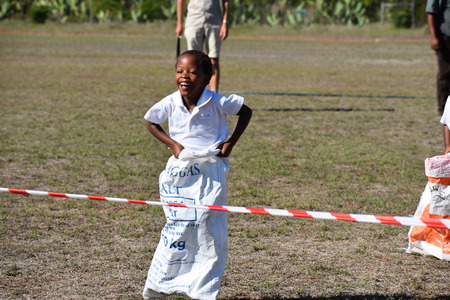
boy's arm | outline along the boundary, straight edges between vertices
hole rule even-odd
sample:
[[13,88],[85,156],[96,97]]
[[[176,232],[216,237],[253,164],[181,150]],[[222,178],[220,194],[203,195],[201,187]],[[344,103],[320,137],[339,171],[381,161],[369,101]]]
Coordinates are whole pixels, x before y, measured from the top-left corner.
[[444,143],[445,149],[445,154],[446,154],[450,153],[450,131],[447,125],[444,125],[443,130]]
[[234,131],[229,140],[218,146],[221,151],[217,156],[225,157],[229,156],[234,146],[237,142],[245,130],[250,121],[252,115],[252,111],[249,107],[244,104],[240,110],[237,114],[239,117]]
[[177,159],[180,153],[184,148],[181,144],[169,137],[160,125],[158,124],[147,121],[147,125],[146,126],[149,132],[159,140],[169,147],[172,151],[174,155]]

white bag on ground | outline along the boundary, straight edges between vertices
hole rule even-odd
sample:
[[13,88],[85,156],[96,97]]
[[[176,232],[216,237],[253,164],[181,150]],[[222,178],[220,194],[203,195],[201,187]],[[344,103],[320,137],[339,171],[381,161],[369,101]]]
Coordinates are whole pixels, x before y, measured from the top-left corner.
[[[195,299],[215,299],[219,290],[225,267],[228,248],[228,216],[226,212],[174,207],[163,207],[167,221],[161,233],[161,238],[154,254],[144,289],[150,289],[161,293],[186,295]],[[229,167],[229,159],[216,157],[217,151],[206,153],[195,153],[184,150],[180,156],[184,159],[178,159],[173,156],[169,159],[165,169],[160,175],[159,184],[161,201],[166,202],[201,205],[227,205],[227,178]]]
[[[450,155],[444,155],[425,159],[425,172],[428,177],[428,182],[422,195],[414,217],[425,218],[450,219]],[[412,226],[409,232],[409,244],[408,251],[425,255],[431,255],[443,260],[450,260],[450,229],[439,229],[426,227]]]

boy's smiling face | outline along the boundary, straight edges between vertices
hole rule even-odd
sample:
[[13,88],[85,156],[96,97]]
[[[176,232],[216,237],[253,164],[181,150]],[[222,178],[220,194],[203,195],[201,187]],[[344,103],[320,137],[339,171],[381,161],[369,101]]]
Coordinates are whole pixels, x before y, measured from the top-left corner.
[[196,103],[200,97],[204,89],[209,82],[207,76],[201,69],[198,65],[196,57],[193,55],[182,55],[178,60],[176,67],[176,74],[175,78],[178,89],[185,100],[187,100]]

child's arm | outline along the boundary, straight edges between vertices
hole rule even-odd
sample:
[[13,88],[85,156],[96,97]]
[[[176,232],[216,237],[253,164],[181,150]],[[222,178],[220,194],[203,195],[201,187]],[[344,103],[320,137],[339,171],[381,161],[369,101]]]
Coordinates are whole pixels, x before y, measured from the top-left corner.
[[234,146],[237,142],[242,134],[245,130],[252,116],[252,111],[247,105],[243,104],[240,110],[237,114],[239,117],[234,131],[230,138],[225,142],[218,146],[218,149],[222,149],[218,156],[225,157],[229,156]]
[[450,131],[447,125],[444,125],[443,130],[444,143],[445,149],[445,154],[446,154],[450,153]]
[[177,159],[180,153],[184,148],[181,144],[169,137],[160,125],[147,121],[147,125],[146,126],[149,132],[159,140],[169,147],[172,151],[174,155]]

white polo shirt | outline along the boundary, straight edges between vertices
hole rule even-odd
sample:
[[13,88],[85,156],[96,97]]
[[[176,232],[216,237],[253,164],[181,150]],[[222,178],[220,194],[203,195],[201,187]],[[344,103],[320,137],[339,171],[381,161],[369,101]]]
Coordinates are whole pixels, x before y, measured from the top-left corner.
[[442,115],[440,121],[443,125],[448,125],[446,126],[450,127],[450,96],[449,96],[446,103],[443,114]]
[[166,97],[157,103],[145,114],[144,119],[155,124],[161,124],[168,120],[169,132],[169,136],[181,144],[188,150],[195,151],[200,151],[208,149],[215,149],[218,145],[226,140],[229,133],[229,129],[227,121],[227,115],[236,115],[241,108],[244,102],[244,98],[237,95],[231,95],[228,97],[213,92],[205,88],[195,108],[190,112],[183,103],[180,92],[178,91]]

